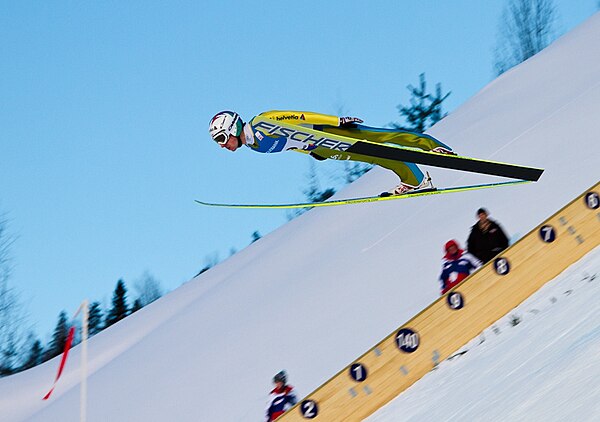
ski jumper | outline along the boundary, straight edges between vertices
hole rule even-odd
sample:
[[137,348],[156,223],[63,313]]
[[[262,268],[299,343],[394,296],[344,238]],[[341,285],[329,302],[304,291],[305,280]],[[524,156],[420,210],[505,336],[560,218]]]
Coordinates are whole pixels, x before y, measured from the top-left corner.
[[[310,112],[294,111],[270,111],[262,113],[258,117],[266,118],[276,121],[280,121],[317,130],[324,132],[357,139],[363,139],[378,143],[389,143],[405,147],[419,148],[427,151],[437,147],[452,149],[431,136],[397,129],[376,128],[354,123],[348,125],[340,126],[340,117]],[[247,146],[257,152],[272,153],[290,150],[309,154],[318,159],[328,159],[357,161],[377,165],[393,171],[405,183],[416,186],[422,182],[424,176],[421,170],[413,163],[401,162],[393,160],[377,158],[359,154],[335,150],[319,146],[309,151],[305,143],[287,138],[283,136],[266,133],[253,125],[254,117],[244,128],[243,135]]]

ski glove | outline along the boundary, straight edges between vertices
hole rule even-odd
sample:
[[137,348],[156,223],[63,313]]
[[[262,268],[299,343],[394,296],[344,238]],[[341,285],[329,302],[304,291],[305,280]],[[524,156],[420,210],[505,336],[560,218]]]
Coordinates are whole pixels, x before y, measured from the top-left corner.
[[341,127],[345,126],[349,126],[355,123],[363,123],[363,120],[359,118],[355,117],[339,117],[339,126]]

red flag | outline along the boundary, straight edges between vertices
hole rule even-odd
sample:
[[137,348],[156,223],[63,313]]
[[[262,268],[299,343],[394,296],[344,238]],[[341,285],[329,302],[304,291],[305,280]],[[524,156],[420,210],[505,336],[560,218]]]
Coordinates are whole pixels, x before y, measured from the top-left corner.
[[43,400],[48,400],[52,393],[61,375],[65,365],[74,336],[75,332],[75,327],[70,327],[70,328],[64,349],[58,372],[53,385],[49,392],[44,396]]

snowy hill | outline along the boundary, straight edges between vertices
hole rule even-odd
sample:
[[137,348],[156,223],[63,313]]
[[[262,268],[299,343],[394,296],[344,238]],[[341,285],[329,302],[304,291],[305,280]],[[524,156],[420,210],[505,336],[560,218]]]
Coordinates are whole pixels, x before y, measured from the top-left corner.
[[549,283],[461,350],[467,353],[444,362],[401,395],[366,420],[370,422],[430,421],[508,421],[562,421],[566,420],[595,421],[600,414],[600,390],[597,379],[600,375],[600,361],[597,357],[600,349],[600,318],[598,303],[600,292],[600,246]]
[[[260,420],[272,375],[285,367],[300,396],[307,394],[437,297],[439,264],[443,244],[453,237],[464,243],[478,207],[484,206],[515,237],[523,234],[598,180],[600,155],[594,141],[600,129],[600,58],[600,13],[527,62],[501,76],[430,131],[462,154],[546,168],[539,183],[515,187],[390,202],[311,210],[173,292],[93,338],[89,345],[89,421],[121,420],[238,421]],[[75,348],[53,399],[48,403],[40,401],[55,376],[56,360],[24,373],[0,380],[0,407],[3,421],[74,421],[79,419],[79,348]],[[376,168],[337,195],[343,197],[376,193],[395,185],[394,175]],[[435,184],[445,186],[499,179],[430,168]]]

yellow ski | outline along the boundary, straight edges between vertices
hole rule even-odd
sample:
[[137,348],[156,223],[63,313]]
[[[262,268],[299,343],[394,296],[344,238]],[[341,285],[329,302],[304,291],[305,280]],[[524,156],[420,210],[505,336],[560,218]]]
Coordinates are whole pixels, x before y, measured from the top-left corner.
[[385,197],[377,196],[373,196],[357,198],[352,198],[318,202],[293,203],[285,204],[240,204],[212,203],[196,200],[196,202],[202,205],[214,207],[257,209],[281,209],[304,208],[336,206],[376,202],[410,198],[424,196],[468,191],[491,188],[503,186],[523,184],[531,182],[526,180],[514,180],[510,181],[482,184],[470,185],[454,187],[431,189],[410,192],[402,195],[394,195]]

